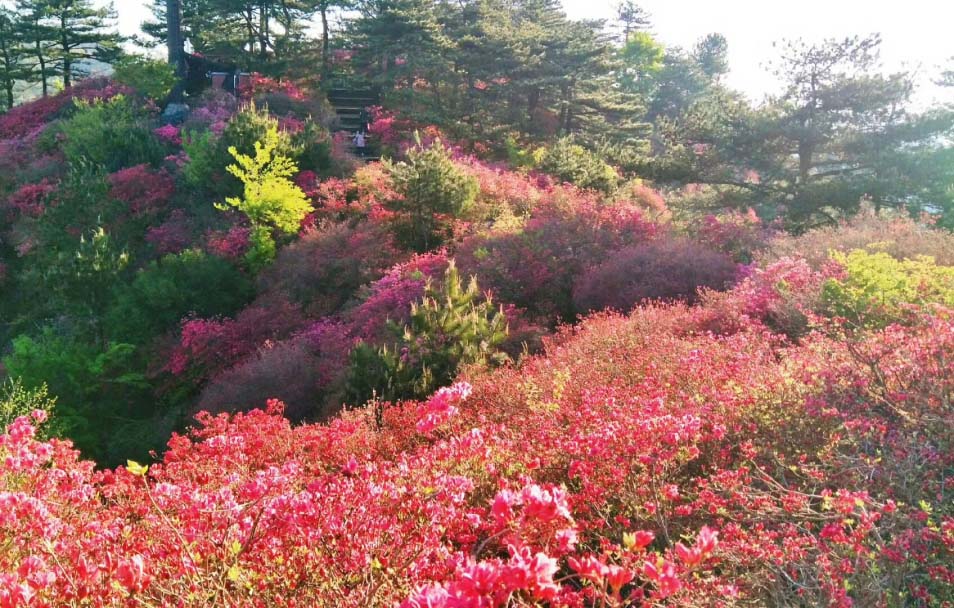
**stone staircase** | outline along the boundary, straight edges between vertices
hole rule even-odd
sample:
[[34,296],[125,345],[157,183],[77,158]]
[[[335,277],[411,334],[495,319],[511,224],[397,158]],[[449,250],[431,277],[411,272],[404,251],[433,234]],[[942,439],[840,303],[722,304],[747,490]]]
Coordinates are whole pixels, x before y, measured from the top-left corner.
[[[360,121],[361,114],[366,108],[380,104],[380,95],[372,88],[335,88],[328,91],[327,95],[330,103],[334,108],[338,118],[339,132],[347,132],[349,141],[351,137],[361,126]],[[368,162],[380,159],[380,148],[374,141],[372,135],[366,133],[366,144],[364,160]],[[352,144],[351,151],[359,157],[355,148]]]

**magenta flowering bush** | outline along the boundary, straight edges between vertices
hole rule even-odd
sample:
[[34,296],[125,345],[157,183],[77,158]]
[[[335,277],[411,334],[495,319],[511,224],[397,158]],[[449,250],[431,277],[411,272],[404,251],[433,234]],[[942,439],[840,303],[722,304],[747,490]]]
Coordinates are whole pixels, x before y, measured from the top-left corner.
[[[946,363],[954,354],[954,311],[925,308],[919,322],[872,333],[814,332],[792,347],[753,316],[724,336],[702,331],[712,314],[705,305],[651,305],[627,315],[601,314],[561,331],[542,355],[441,390],[428,399],[344,412],[323,424],[289,425],[278,402],[242,415],[200,415],[194,431],[173,437],[161,461],[96,472],[62,441],[37,442],[32,421],[21,417],[0,438],[0,526],[7,541],[0,549],[0,596],[7,605],[118,605],[133,601],[158,604],[397,606],[680,606],[733,604],[867,606],[899,598],[911,605],[932,605],[951,597],[954,513],[943,497],[952,460],[953,384]],[[301,335],[321,345],[343,335],[327,323]]]
[[109,175],[108,180],[110,187],[110,196],[127,204],[131,213],[135,218],[156,213],[163,210],[175,193],[175,179],[164,169],[154,170],[144,163],[118,171]]

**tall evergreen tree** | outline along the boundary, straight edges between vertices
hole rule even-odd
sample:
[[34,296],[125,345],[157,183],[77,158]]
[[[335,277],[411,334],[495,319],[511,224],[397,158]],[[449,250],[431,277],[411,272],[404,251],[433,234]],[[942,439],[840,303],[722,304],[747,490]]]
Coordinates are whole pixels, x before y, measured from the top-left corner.
[[833,221],[856,210],[864,200],[878,207],[906,207],[923,210],[936,205],[943,190],[949,186],[950,173],[938,159],[948,158],[938,152],[951,137],[954,113],[943,109],[918,116],[908,109],[914,82],[908,73],[883,74],[878,71],[879,36],[828,41],[812,45],[798,41],[785,44],[774,71],[786,85],[782,94],[769,99],[761,108],[754,109],[727,95],[711,95],[672,122],[659,164],[668,170],[681,165],[685,170],[679,180],[712,184],[720,189],[723,201],[760,206],[769,214],[783,211],[795,229]]
[[639,31],[649,29],[651,24],[649,14],[633,0],[622,0],[616,7],[616,16],[624,36],[623,40],[624,44],[629,42],[632,35]]
[[57,70],[62,77],[64,89],[71,87],[77,75],[87,70],[87,62],[94,60],[109,61],[118,55],[121,38],[115,28],[116,13],[111,4],[97,9],[90,0],[47,0],[47,20],[48,28],[53,34],[56,46]]
[[56,59],[56,39],[54,30],[48,25],[49,9],[49,3],[45,0],[18,0],[16,5],[17,23],[17,38],[29,57],[29,68],[24,75],[24,80],[29,83],[39,83],[41,87],[41,93],[44,98],[49,95],[51,79],[56,75],[55,63]]
[[0,109],[8,109],[14,106],[14,91],[15,83],[25,75],[25,57],[19,38],[17,15],[12,11],[0,6],[0,87],[2,87],[2,97],[0,97]]
[[[308,22],[318,9],[318,0],[179,0],[182,34],[196,52],[219,62],[234,63],[246,68],[280,73],[289,66],[284,62],[301,54],[308,45],[306,31]],[[153,0],[152,7],[153,19],[142,24],[143,32],[165,44],[168,35],[167,20],[168,9],[167,0]]]

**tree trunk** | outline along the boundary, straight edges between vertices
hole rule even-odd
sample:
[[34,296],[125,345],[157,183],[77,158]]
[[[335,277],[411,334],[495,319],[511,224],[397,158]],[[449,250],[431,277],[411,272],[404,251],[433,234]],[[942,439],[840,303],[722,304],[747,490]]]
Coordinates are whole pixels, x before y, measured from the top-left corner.
[[40,40],[36,40],[35,44],[38,62],[40,67],[40,71],[42,90],[42,97],[48,97],[48,83],[46,65],[46,59],[42,48],[42,44]]
[[329,28],[327,16],[327,4],[322,2],[320,9],[320,13],[322,25],[322,75],[324,76],[328,74],[330,61],[329,54]]
[[250,57],[250,62],[254,57],[255,53],[256,37],[254,29],[254,16],[252,8],[248,8],[244,16],[246,22],[248,41],[248,50]]
[[0,50],[2,50],[3,62],[3,72],[4,90],[6,98],[6,105],[7,109],[12,109],[14,104],[13,90],[14,82],[14,61],[10,54],[7,44],[7,39],[0,38]]
[[60,15],[61,50],[63,54],[63,85],[65,89],[69,89],[72,84],[72,63],[70,53],[70,47],[65,12]]
[[264,62],[267,58],[267,54],[270,41],[269,40],[269,33],[270,25],[269,20],[268,7],[266,2],[261,2],[259,6],[259,44],[260,48],[259,55]]
[[170,103],[181,103],[184,91],[184,83],[186,76],[186,68],[184,48],[184,39],[182,33],[182,16],[180,0],[166,0],[168,62],[174,69],[178,81],[170,94]]
[[814,144],[808,140],[800,140],[798,146],[799,170],[799,179],[800,185],[804,186],[807,182],[810,176],[810,172],[812,165]]

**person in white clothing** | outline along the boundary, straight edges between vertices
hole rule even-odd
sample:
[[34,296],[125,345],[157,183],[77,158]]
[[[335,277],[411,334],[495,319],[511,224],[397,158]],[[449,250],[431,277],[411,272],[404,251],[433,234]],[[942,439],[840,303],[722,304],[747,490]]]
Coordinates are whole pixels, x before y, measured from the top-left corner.
[[358,156],[364,157],[366,149],[366,138],[364,132],[359,131],[354,134],[353,138],[353,142],[357,152]]

